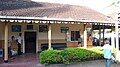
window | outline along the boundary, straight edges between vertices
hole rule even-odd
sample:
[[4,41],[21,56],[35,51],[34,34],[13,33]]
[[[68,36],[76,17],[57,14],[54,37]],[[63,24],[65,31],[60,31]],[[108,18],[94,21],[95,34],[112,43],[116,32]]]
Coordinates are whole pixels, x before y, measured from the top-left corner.
[[21,32],[21,25],[12,25],[12,32]]
[[48,25],[39,25],[39,32],[48,32]]
[[67,33],[68,30],[69,32],[69,27],[61,27],[61,33]]
[[80,36],[80,35],[79,31],[71,31],[71,41],[78,41],[78,39]]
[[33,30],[33,25],[27,25],[27,30]]

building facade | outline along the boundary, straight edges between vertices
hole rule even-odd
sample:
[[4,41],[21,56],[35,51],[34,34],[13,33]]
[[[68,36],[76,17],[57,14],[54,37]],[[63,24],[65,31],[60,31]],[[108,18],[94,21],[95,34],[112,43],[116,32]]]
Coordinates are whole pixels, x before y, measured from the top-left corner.
[[[1,8],[0,6],[0,48],[4,48],[4,60],[7,61],[8,61],[8,40],[12,37],[10,36],[15,36],[15,38],[17,38],[19,33],[22,33],[22,49],[21,49],[23,53],[39,52],[40,51],[43,49],[53,48],[54,49],[58,49],[78,47],[78,38],[81,37],[82,39],[82,46],[86,48],[89,46],[90,48],[92,45],[92,26],[95,25],[101,25],[114,26],[115,24],[111,19],[107,19],[107,16],[106,16],[91,9],[87,7],[83,6],[68,5],[64,4],[45,3],[29,1],[19,0],[21,1],[12,0],[10,1],[2,1],[0,4]],[[17,47],[15,42],[14,40],[12,47],[16,49]],[[116,28],[117,30],[117,27]]]

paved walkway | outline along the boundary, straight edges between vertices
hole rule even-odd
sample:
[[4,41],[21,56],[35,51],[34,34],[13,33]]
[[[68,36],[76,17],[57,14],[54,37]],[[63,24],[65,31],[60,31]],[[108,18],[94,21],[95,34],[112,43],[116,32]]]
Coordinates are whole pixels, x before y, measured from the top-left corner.
[[[8,63],[4,63],[3,59],[0,59],[0,67],[105,67],[105,60],[99,60],[89,61],[76,63],[68,65],[60,64],[52,64],[48,66],[45,66],[39,63],[39,60],[38,55],[34,54],[24,54],[26,55],[16,56],[12,58],[10,58]],[[114,63],[110,66],[113,67],[120,67],[120,64],[116,64]]]
[[38,55],[34,54],[24,54],[26,55],[16,56],[9,59],[8,63],[4,63],[3,59],[0,59],[0,67],[45,67],[41,64],[40,64],[39,60]]
[[[47,66],[45,67],[105,67],[105,60],[96,60],[92,61],[88,61],[76,63],[67,65],[61,64],[55,64]],[[120,64],[117,64],[113,63],[112,62],[111,67],[120,67]]]

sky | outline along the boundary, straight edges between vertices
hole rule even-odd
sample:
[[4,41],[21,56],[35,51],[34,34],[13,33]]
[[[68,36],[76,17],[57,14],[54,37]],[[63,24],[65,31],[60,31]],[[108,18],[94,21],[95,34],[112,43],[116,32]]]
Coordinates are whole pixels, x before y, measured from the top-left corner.
[[117,10],[113,8],[115,7],[106,7],[109,5],[114,1],[116,0],[31,0],[33,1],[44,2],[57,3],[67,4],[76,5],[81,5],[88,6],[88,7],[100,12],[104,14],[108,14],[116,11]]

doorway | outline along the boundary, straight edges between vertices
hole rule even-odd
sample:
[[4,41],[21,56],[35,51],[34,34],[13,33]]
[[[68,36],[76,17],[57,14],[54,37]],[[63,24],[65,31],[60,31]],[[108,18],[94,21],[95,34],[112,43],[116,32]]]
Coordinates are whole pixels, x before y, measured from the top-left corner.
[[26,31],[28,32],[24,32],[24,36],[25,44],[25,53],[36,53],[36,32],[32,31]]

